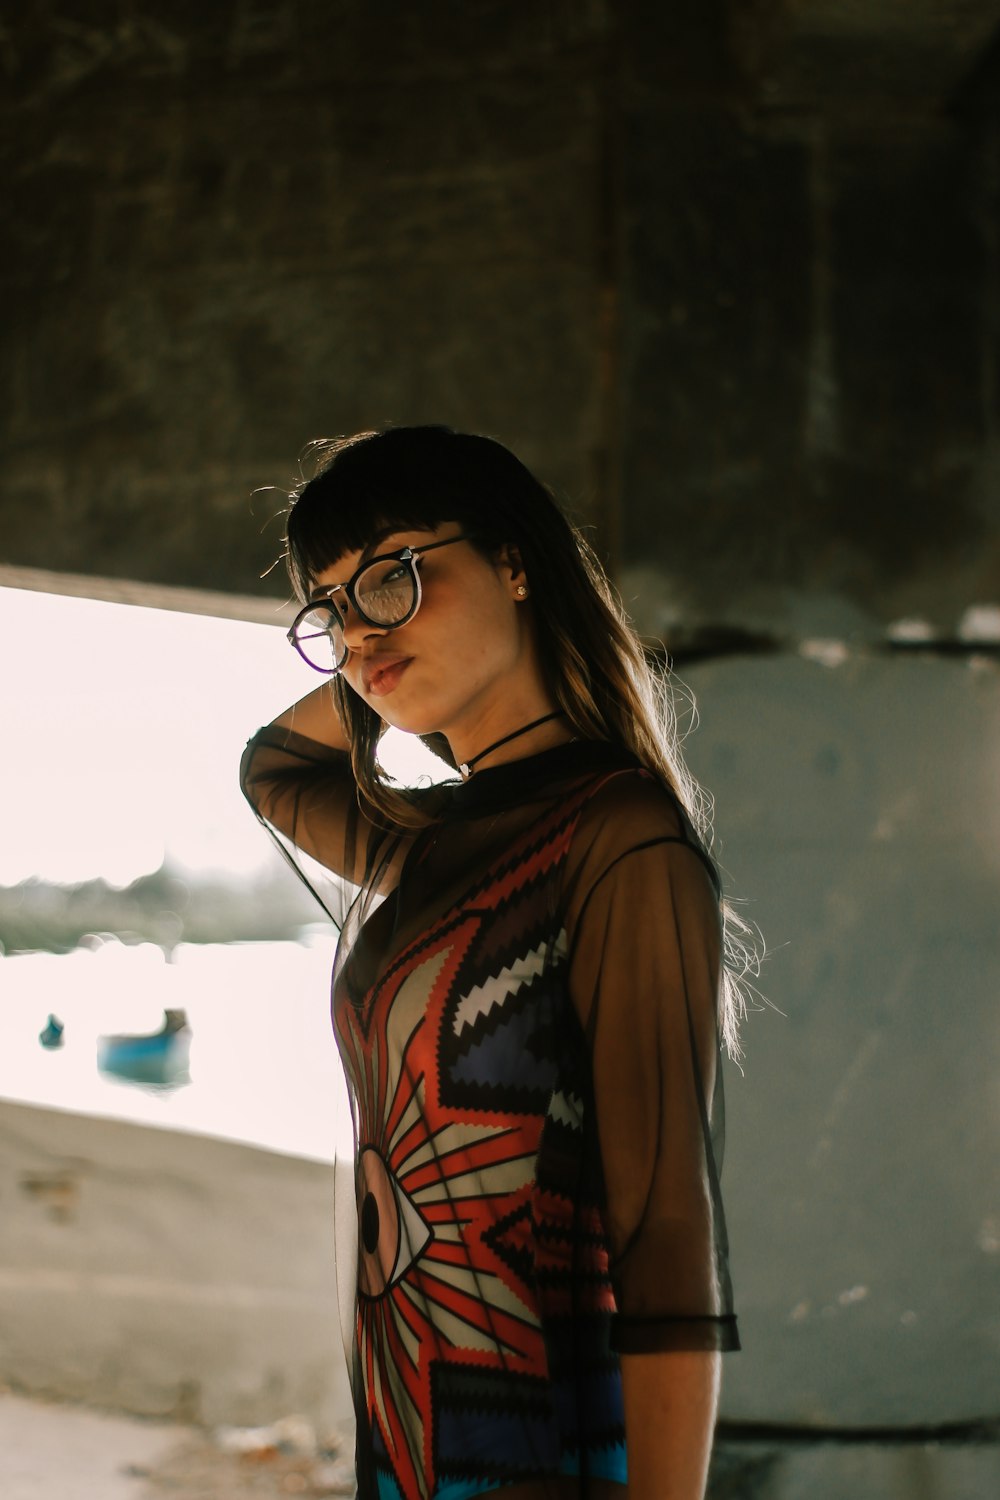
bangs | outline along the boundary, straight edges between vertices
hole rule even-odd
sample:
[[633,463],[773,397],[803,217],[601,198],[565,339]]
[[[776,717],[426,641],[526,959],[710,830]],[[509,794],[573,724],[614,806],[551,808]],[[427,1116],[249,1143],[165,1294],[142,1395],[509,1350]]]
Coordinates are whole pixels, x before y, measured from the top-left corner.
[[446,521],[456,521],[471,535],[490,545],[531,542],[539,509],[559,515],[546,491],[507,449],[490,438],[454,432],[444,427],[425,426],[387,429],[315,443],[310,450],[317,472],[293,494],[288,516],[286,561],[291,580],[299,597],[306,600],[313,580],[347,553],[363,550],[384,529],[433,529]]
[[310,484],[294,502],[288,517],[286,558],[292,583],[301,598],[306,599],[314,579],[346,554],[361,551],[381,532],[432,529],[451,516],[434,514],[417,502],[408,505],[397,502],[390,512],[379,499],[340,501],[315,493]]
[[288,515],[286,561],[293,586],[303,601],[308,595],[312,580],[348,553],[361,551],[381,532],[392,530],[434,529],[444,521],[464,518],[458,513],[469,508],[452,494],[455,482],[418,464],[393,462],[397,455],[386,454],[383,434],[366,434],[357,438],[318,444],[314,450],[322,467],[293,497]]

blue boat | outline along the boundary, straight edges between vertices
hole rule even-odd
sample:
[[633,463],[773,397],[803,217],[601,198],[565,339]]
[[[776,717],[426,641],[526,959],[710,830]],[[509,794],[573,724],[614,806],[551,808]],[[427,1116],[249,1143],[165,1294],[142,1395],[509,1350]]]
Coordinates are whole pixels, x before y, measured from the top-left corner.
[[155,1033],[105,1035],[98,1038],[98,1066],[101,1072],[133,1082],[162,1087],[178,1087],[190,1081],[189,1060],[192,1033],[184,1009],[166,1009],[162,1026]]
[[46,1026],[39,1034],[39,1041],[42,1047],[48,1050],[55,1050],[63,1045],[64,1024],[53,1014],[49,1014]]

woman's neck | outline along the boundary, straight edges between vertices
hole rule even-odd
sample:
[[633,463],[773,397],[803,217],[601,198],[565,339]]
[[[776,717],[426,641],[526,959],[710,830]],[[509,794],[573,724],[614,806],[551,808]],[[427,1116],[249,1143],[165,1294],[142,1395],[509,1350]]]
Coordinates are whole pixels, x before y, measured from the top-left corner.
[[457,745],[449,740],[455,759],[464,780],[481,770],[491,768],[535,754],[573,739],[572,729],[563,711],[549,704],[540,706],[533,712],[527,711],[521,719],[512,714],[505,715],[506,728],[495,721],[493,737],[488,739],[485,729],[478,744],[476,735],[455,736],[459,745],[469,753],[460,756]]

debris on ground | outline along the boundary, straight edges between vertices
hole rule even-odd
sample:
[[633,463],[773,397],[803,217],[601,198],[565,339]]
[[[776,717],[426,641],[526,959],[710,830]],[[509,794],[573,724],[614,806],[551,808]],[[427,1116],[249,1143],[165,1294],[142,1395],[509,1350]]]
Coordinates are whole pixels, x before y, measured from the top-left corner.
[[317,1451],[317,1441],[314,1428],[307,1418],[297,1415],[290,1415],[266,1426],[256,1427],[223,1426],[216,1429],[214,1435],[215,1444],[223,1451],[252,1455],[264,1455],[275,1453],[314,1455]]
[[172,1450],[160,1462],[133,1476],[145,1480],[143,1500],[242,1500],[281,1500],[288,1496],[301,1496],[305,1500],[356,1494],[356,1483],[352,1436],[343,1433],[319,1440],[306,1417],[289,1416],[263,1427],[221,1427],[211,1434],[195,1434]]

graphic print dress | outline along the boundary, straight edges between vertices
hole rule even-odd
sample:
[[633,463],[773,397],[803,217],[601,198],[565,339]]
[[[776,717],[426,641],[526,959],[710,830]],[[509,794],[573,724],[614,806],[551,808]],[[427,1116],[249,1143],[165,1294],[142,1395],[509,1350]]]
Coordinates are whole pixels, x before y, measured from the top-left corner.
[[719,893],[713,869],[673,797],[625,752],[605,744],[575,742],[421,793],[436,819],[419,835],[376,831],[359,818],[347,756],[273,727],[250,741],[242,779],[250,801],[295,848],[354,880],[358,891],[342,925],[333,985],[333,1020],[354,1114],[357,1262],[353,1357],[359,1495],[365,1500],[465,1500],[506,1484],[564,1476],[585,1497],[594,1479],[627,1481],[619,1354],[738,1348],[719,1183],[723,1121],[718,1026],[720,951]]

